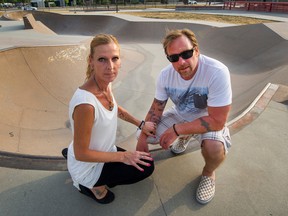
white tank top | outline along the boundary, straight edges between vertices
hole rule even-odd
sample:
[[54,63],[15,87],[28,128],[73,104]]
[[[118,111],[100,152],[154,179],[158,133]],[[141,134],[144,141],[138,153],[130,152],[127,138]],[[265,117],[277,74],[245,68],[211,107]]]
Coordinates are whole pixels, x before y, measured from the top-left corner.
[[[72,117],[75,107],[81,104],[89,104],[93,106],[95,111],[95,116],[91,136],[90,144],[89,148],[93,150],[107,152],[117,152],[117,149],[115,145],[117,126],[117,120],[118,108],[113,96],[113,100],[115,105],[112,111],[107,110],[93,94],[87,91],[78,88],[74,94],[70,102],[69,107],[69,117],[71,125],[72,131],[72,135],[74,135],[74,121]],[[75,187],[79,188],[79,184],[89,188],[92,188],[98,180],[100,176],[104,163],[96,163],[84,162],[76,160],[74,155],[73,140],[69,146],[68,153],[68,160],[67,164],[69,172],[71,176]]]

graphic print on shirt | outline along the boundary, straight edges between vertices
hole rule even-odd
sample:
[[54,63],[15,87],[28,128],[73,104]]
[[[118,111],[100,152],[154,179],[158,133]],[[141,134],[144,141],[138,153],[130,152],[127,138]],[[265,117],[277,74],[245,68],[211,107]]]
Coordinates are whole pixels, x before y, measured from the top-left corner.
[[[194,113],[194,114],[202,112],[207,106],[207,102],[208,88],[192,87],[192,86],[187,89],[166,88],[167,95],[168,95],[170,99],[171,99],[178,109],[179,113]],[[205,107],[205,103],[206,101],[206,105]]]

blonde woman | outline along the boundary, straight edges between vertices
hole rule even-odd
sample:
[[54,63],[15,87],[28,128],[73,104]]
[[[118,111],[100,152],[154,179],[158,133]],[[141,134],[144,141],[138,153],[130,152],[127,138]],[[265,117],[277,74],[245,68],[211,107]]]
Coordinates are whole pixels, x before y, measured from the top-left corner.
[[92,198],[99,203],[104,204],[114,201],[114,194],[108,189],[117,185],[132,184],[142,180],[150,176],[154,170],[154,164],[150,153],[139,151],[127,151],[115,146],[117,123],[117,117],[142,128],[142,131],[148,135],[155,130],[155,125],[151,122],[142,122],[131,115],[123,108],[117,104],[111,90],[111,84],[117,76],[121,65],[120,54],[120,48],[117,40],[114,36],[106,34],[98,34],[91,42],[85,83],[77,89],[72,98],[69,105],[69,117],[71,124],[73,136],[73,140],[69,146],[67,154],[67,159],[68,169],[73,181],[74,185],[82,193]]

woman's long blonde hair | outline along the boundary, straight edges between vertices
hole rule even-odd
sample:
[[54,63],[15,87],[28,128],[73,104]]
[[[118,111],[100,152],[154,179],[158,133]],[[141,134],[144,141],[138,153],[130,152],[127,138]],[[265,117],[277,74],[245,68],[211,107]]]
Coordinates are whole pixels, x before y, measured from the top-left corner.
[[86,76],[86,80],[88,80],[91,76],[93,72],[93,70],[90,66],[90,59],[93,57],[94,53],[94,48],[98,46],[107,44],[111,43],[115,43],[118,47],[120,47],[119,43],[115,36],[108,34],[97,34],[93,39],[90,44],[90,53],[87,59],[88,65],[87,64]]

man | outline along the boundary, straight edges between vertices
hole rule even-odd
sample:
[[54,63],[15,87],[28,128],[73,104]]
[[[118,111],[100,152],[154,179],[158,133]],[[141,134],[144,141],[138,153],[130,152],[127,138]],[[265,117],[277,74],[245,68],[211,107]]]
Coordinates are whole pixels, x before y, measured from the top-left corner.
[[[173,30],[167,33],[163,41],[163,47],[167,58],[171,63],[161,71],[157,82],[155,98],[147,115],[145,121],[153,121],[157,126],[156,130],[151,132],[151,137],[141,132],[138,139],[137,150],[142,151],[149,151],[148,147],[148,143],[153,144],[160,143],[163,149],[168,149],[171,145],[171,151],[176,154],[183,153],[186,149],[189,140],[193,135],[197,134],[196,138],[201,144],[201,150],[205,161],[205,165],[202,171],[202,177],[196,193],[196,198],[199,203],[205,204],[211,201],[215,193],[215,171],[224,160],[228,150],[231,145],[229,131],[225,126],[231,106],[232,96],[230,77],[228,68],[220,62],[204,55],[200,54],[199,46],[194,33],[190,30],[185,29],[181,30]],[[164,112],[165,107],[169,97],[175,105]],[[173,143],[178,137],[178,142]]]

